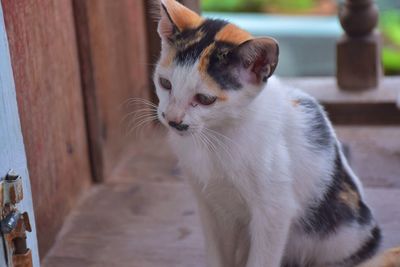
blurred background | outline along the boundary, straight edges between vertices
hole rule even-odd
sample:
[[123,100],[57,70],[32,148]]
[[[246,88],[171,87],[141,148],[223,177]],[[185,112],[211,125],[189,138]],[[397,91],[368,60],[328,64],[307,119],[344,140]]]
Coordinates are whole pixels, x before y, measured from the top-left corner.
[[[21,212],[28,211],[33,232],[25,233],[35,267],[98,267],[204,267],[204,249],[196,204],[174,157],[165,143],[165,130],[155,121],[153,109],[157,102],[152,81],[152,74],[161,48],[150,0],[0,0],[0,188],[7,177],[8,170],[13,169],[22,176],[24,199],[16,206]],[[270,35],[280,42],[280,59],[277,72],[285,83],[302,89],[320,101],[333,122],[339,138],[344,144],[352,166],[366,187],[367,202],[372,206],[384,231],[384,249],[400,244],[400,108],[400,1],[394,0],[363,0],[178,0],[183,4],[208,17],[221,18],[237,24],[257,36]],[[10,235],[3,234],[6,246],[0,249],[0,266],[11,266],[7,262],[14,258],[16,248]],[[4,202],[0,201],[1,221],[7,216]],[[23,250],[24,257],[30,256]]]
[[[270,35],[278,39],[285,53],[281,55],[280,62],[277,73],[283,76],[330,76],[335,74],[335,50],[336,42],[343,32],[338,19],[338,6],[344,1],[333,0],[232,0],[201,0],[201,6],[206,16],[224,18],[234,22],[257,36]],[[390,75],[400,74],[400,2],[396,0],[377,0],[377,4],[379,8],[380,18],[378,27],[382,34],[383,40],[382,62],[385,74]]]

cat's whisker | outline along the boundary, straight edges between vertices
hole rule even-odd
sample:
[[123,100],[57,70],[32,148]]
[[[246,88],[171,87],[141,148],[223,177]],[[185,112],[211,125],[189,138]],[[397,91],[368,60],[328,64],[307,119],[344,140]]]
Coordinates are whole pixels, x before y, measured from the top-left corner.
[[200,131],[199,134],[200,137],[203,142],[203,144],[208,151],[210,152],[214,152],[215,150],[215,145],[209,140],[210,139],[206,137],[204,133]]
[[231,152],[231,150],[227,144],[226,144],[214,133],[210,131],[209,130],[208,135],[209,137],[215,141],[227,156],[232,160],[234,160],[234,158]]
[[236,146],[236,148],[240,149],[239,145],[231,138],[223,134],[221,134],[221,133],[211,129],[205,127],[204,129],[207,131],[214,133],[214,134],[219,136],[230,142],[232,144]]
[[190,127],[194,130],[198,130],[200,131],[197,131],[196,136],[193,134],[197,139],[198,136],[198,138],[201,142],[204,147],[209,151],[210,151],[209,144],[204,140],[204,138],[205,140],[204,135],[201,130],[199,130],[200,128],[200,127],[193,125]]
[[128,135],[130,135],[136,130],[135,134],[136,133],[137,135],[137,129],[138,131],[141,127],[143,129],[146,125],[152,122],[157,121],[158,117],[156,116],[147,116],[143,118],[134,125],[130,129],[128,132]]
[[135,110],[132,112],[137,112],[138,110],[145,109],[157,110],[158,108],[158,106],[150,101],[146,99],[140,98],[135,98],[137,97],[133,98],[130,98],[126,100],[121,103],[120,108],[129,109],[133,108]]
[[[142,111],[140,112],[133,112],[131,113],[126,116],[125,117],[121,123],[123,126],[123,128],[129,129],[133,127],[134,125],[138,124],[139,121],[146,118],[147,117],[155,117],[158,115],[153,112],[149,111]],[[128,129],[127,131],[129,131]]]
[[128,105],[141,104],[154,107],[157,108],[157,105],[154,103],[146,99],[140,98],[131,98],[124,102]]
[[152,119],[145,121],[141,122],[141,125],[139,125],[133,128],[129,133],[130,136],[133,132],[137,138],[141,138],[143,132],[145,128],[146,130],[148,125],[149,126],[152,122],[156,121],[153,119]]
[[156,116],[149,114],[144,114],[146,115],[141,115],[143,116],[138,117],[134,120],[133,120],[128,124],[128,128],[130,128],[140,125],[142,121],[146,120],[151,118],[155,120],[156,118]]
[[121,120],[121,123],[123,123],[128,119],[133,116],[133,118],[141,114],[150,113],[156,114],[157,112],[157,110],[156,109],[146,108],[142,108],[144,109],[135,110],[126,114]]
[[121,102],[119,106],[120,107],[124,107],[122,106],[126,105],[132,101],[138,101],[151,102],[146,99],[137,97],[130,97],[132,98],[128,98]]
[[196,136],[192,133],[190,133],[191,137],[196,149],[199,149],[200,147],[198,143],[198,140]]
[[127,118],[128,120],[129,118],[134,121],[143,116],[148,115],[156,116],[157,114],[157,113],[151,110],[143,110],[139,112],[134,112],[130,114]]

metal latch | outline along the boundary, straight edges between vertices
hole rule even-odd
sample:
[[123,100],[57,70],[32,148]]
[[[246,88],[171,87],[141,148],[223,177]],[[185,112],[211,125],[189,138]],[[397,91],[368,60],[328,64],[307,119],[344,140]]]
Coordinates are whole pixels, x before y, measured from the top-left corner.
[[31,227],[28,214],[27,212],[21,213],[16,206],[23,198],[23,192],[22,177],[12,170],[10,170],[4,179],[0,180],[0,231],[3,238],[3,245],[6,252],[6,259],[7,267],[32,267],[32,257],[30,249],[27,248],[26,235],[26,231],[31,232]]

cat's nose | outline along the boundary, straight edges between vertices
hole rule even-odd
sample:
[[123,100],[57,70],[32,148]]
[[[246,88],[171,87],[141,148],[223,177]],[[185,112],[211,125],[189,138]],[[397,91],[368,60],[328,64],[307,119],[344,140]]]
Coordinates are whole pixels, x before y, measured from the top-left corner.
[[168,124],[172,127],[178,130],[179,131],[186,131],[189,127],[189,125],[185,124],[184,125],[182,121],[178,122],[180,123],[173,121],[169,121]]

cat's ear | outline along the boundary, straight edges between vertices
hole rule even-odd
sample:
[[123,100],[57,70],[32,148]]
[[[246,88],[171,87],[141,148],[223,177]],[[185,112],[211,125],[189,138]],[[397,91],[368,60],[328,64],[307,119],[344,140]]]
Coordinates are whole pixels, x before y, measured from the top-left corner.
[[252,85],[258,86],[267,81],[267,80],[273,73],[278,63],[279,51],[279,47],[277,42],[275,39],[267,37],[262,37],[249,40],[243,43],[237,48],[237,52],[241,63],[240,70],[240,78],[246,82]]
[[197,28],[203,21],[202,17],[195,12],[189,9],[181,4],[175,0],[161,0],[160,14],[160,18],[158,26],[158,32],[161,38],[165,40],[169,39],[177,32],[184,31],[182,30]]

